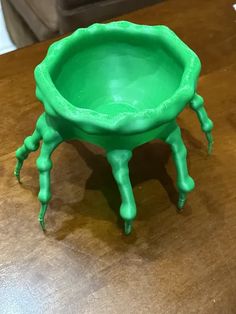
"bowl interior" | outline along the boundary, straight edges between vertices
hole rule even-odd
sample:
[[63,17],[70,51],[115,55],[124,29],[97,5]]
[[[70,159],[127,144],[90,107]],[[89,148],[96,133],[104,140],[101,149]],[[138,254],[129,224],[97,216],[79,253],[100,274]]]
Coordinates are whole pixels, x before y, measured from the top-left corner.
[[82,108],[86,108],[111,115],[115,115],[124,112],[135,112],[149,108],[157,107],[162,101],[169,98],[176,90],[179,86],[181,79],[184,70],[172,52],[165,48],[158,38],[137,34],[132,34],[126,35],[118,33],[111,34],[91,35],[85,36],[67,49],[66,53],[62,56],[52,77],[56,87],[63,97],[67,99],[72,105]]

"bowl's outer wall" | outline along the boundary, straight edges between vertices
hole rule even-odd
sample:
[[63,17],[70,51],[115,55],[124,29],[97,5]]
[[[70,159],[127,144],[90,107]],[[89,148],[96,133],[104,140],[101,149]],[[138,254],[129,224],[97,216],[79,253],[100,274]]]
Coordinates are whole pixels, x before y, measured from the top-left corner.
[[63,137],[64,141],[69,140],[80,140],[92,143],[108,151],[116,149],[123,149],[132,150],[137,147],[143,144],[155,139],[159,139],[164,141],[171,131],[175,129],[177,125],[175,120],[171,121],[151,130],[145,131],[141,133],[133,134],[115,134],[111,133],[101,134],[89,134],[81,129],[77,126],[73,125],[68,121],[63,121],[59,118],[55,118],[50,116],[45,113],[48,124],[57,130]]

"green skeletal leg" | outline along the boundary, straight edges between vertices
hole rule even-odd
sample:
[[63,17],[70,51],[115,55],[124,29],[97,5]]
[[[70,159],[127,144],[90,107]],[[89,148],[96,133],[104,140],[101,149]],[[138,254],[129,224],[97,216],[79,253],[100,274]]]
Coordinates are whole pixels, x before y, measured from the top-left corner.
[[119,190],[121,195],[122,203],[120,209],[120,216],[124,219],[125,225],[125,234],[130,234],[132,227],[132,222],[136,215],[136,206],[134,198],[131,184],[129,176],[129,172],[128,163],[132,156],[132,152],[128,150],[114,150],[107,153],[107,158],[112,168],[113,175],[118,185]]
[[36,162],[39,173],[39,178],[40,190],[38,196],[39,199],[41,203],[41,207],[38,219],[43,230],[45,230],[45,225],[44,218],[47,208],[49,202],[51,198],[50,179],[50,172],[52,168],[52,163],[51,156],[56,147],[60,144],[62,140],[59,136],[55,136],[49,140],[45,139],[43,141],[40,154]]
[[14,174],[17,178],[20,183],[20,172],[23,165],[24,160],[28,158],[29,153],[37,150],[39,146],[42,137],[40,133],[36,128],[32,135],[27,137],[24,141],[24,143],[21,147],[17,149],[16,154],[17,162],[15,167]]
[[182,139],[181,134],[180,128],[177,126],[168,136],[165,140],[170,146],[171,147],[173,159],[176,167],[177,175],[177,187],[179,191],[179,195],[178,206],[179,209],[183,208],[184,205],[187,197],[187,193],[193,190],[195,185],[193,179],[189,176],[188,172],[187,163],[186,156],[187,158],[187,151]]
[[212,132],[211,132],[213,128],[213,122],[209,119],[206,111],[204,107],[204,101],[202,97],[200,95],[196,94],[192,100],[191,99],[190,106],[196,113],[200,122],[202,130],[205,134],[208,142],[208,153],[210,154],[212,150],[213,142]]

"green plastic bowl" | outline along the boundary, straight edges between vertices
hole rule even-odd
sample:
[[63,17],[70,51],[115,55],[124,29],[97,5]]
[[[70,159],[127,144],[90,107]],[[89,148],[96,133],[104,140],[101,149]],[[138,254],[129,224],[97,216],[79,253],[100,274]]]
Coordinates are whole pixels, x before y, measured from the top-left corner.
[[39,141],[44,140],[37,164],[40,174],[40,187],[39,198],[42,205],[39,217],[40,223],[44,229],[44,217],[48,203],[51,197],[50,190],[50,170],[52,166],[51,153],[62,141],[73,139],[81,139],[95,144],[104,148],[109,162],[121,193],[122,203],[120,213],[125,222],[125,232],[129,233],[131,229],[131,224],[136,214],[136,208],[129,177],[128,162],[132,155],[132,151],[135,147],[157,138],[170,144],[177,170],[177,186],[180,194],[178,205],[181,209],[185,202],[187,193],[194,188],[194,182],[188,174],[186,159],[186,151],[176,119],[179,114],[188,104],[197,112],[202,128],[206,135],[211,149],[212,141],[211,131],[213,126],[203,106],[203,100],[196,92],[196,86],[201,67],[199,59],[193,51],[189,48],[166,26],[151,26],[139,25],[128,22],[116,22],[107,24],[95,24],[85,29],[79,29],[71,35],[51,45],[45,59],[35,68],[36,94],[37,98],[44,104],[45,112],[38,120],[35,131],[16,152],[18,162],[14,173],[19,178],[24,159],[28,156],[29,152],[38,149]]

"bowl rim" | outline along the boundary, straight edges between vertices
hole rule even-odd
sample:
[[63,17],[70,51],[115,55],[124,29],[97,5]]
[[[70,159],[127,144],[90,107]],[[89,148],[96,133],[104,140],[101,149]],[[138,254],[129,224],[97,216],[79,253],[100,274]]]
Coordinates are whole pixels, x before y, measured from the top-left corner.
[[[52,44],[49,48],[46,56],[42,62],[35,68],[34,74],[36,82],[36,97],[43,103],[46,113],[53,117],[59,117],[69,121],[87,133],[94,134],[102,134],[110,132],[120,134],[132,134],[141,133],[159,126],[176,118],[193,97],[196,89],[197,82],[201,68],[201,64],[197,55],[171,30],[167,26],[161,25],[154,26],[137,24],[126,21],[119,21],[105,24],[96,23],[86,28],[80,28],[70,35]],[[183,65],[184,69],[179,86],[170,98],[163,101],[155,108],[148,108],[141,111],[120,113],[112,117],[108,114],[98,112],[94,110],[85,108],[77,107],[70,103],[58,90],[54,84],[49,71],[60,59],[61,56],[66,49],[88,33],[105,32],[110,32],[117,29],[129,34],[145,33],[154,36],[158,36],[173,52]]]

